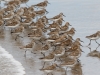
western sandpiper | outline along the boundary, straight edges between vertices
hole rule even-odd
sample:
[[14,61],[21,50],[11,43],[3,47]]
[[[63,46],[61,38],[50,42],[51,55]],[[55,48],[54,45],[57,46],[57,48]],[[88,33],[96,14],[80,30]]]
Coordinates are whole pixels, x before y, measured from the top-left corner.
[[91,40],[95,40],[96,43],[99,44],[96,40],[100,38],[100,31],[97,31],[97,32],[89,36],[86,36],[86,39],[87,37],[90,41],[90,44],[89,42],[88,47],[91,43]]

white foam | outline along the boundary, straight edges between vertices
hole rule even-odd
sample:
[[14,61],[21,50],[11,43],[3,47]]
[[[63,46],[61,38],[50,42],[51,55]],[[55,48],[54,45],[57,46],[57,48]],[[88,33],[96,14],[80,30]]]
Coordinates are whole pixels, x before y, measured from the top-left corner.
[[3,48],[0,46],[0,74],[3,75],[25,75],[25,69],[20,62],[16,61],[11,54],[8,53],[10,52],[8,52]]

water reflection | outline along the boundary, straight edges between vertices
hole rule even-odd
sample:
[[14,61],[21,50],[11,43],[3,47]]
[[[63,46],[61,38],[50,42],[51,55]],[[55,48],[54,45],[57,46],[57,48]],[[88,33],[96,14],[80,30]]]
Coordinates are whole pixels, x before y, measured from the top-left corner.
[[90,51],[87,55],[87,57],[93,57],[100,58],[100,51],[97,50],[99,46],[97,47],[95,48],[97,49],[92,50],[91,51],[91,47],[87,47],[90,49]]

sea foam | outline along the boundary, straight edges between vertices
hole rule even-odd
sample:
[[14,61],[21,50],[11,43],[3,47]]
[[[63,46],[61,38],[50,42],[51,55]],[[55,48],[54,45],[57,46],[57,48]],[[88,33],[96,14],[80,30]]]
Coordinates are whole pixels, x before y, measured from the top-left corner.
[[0,75],[25,75],[25,69],[20,62],[16,61],[11,54],[8,53],[10,52],[8,52],[3,48],[0,46]]

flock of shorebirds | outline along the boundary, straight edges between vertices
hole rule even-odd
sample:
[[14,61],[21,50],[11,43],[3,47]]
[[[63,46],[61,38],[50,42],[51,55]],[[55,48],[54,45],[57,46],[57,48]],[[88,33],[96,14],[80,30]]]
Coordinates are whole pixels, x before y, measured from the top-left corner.
[[[44,0],[44,1],[37,4],[36,4],[29,6],[26,3],[30,0],[12,0],[10,1],[5,3],[5,7],[0,9],[0,25],[1,29],[9,28],[11,35],[16,35],[15,40],[16,42],[17,40],[17,39],[21,37],[24,38],[24,36],[20,36],[20,34],[27,34],[27,36],[30,40],[31,38],[31,42],[28,44],[20,47],[20,49],[25,49],[25,59],[27,55],[27,51],[29,51],[29,50],[34,53],[37,52],[39,52],[44,56],[39,58],[39,59],[44,62],[43,68],[39,70],[47,72],[48,74],[53,72],[56,68],[64,68],[66,73],[67,68],[69,68],[73,71],[79,72],[79,69],[76,67],[81,68],[81,65],[79,65],[80,60],[78,59],[81,55],[82,51],[83,52],[81,48],[81,42],[84,42],[79,38],[73,39],[75,32],[76,31],[74,27],[69,27],[72,26],[69,22],[66,22],[63,26],[63,21],[64,21],[63,17],[66,17],[62,12],[55,16],[51,18],[47,18],[46,15],[46,14],[50,13],[46,10],[47,5],[50,4],[47,0]],[[97,31],[96,33],[89,36],[85,36],[90,40],[90,42],[88,46],[91,44],[91,40],[95,40],[98,45],[100,44],[96,41],[96,40],[100,38],[100,31]],[[21,4],[25,4],[28,6],[26,7],[20,7]],[[48,61],[51,64],[49,65],[45,67],[45,66]],[[59,63],[57,64],[56,61],[61,63]],[[56,59],[59,58],[59,61]]]

